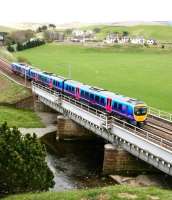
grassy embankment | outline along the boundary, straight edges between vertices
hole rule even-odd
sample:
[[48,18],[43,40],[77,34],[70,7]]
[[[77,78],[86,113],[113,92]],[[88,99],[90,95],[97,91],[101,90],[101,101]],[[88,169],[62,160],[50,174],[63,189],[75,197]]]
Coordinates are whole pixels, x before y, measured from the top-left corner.
[[7,122],[9,126],[26,127],[41,127],[43,126],[39,118],[34,112],[27,110],[18,109],[7,106],[1,106],[4,104],[13,104],[18,101],[31,95],[31,92],[23,87],[16,84],[9,80],[5,77],[1,75],[0,76],[0,123]]
[[164,190],[156,188],[146,188],[123,186],[112,186],[110,187],[93,189],[85,190],[78,190],[63,192],[52,192],[38,193],[34,193],[19,195],[10,196],[3,199],[6,200],[48,200],[93,200],[133,200],[131,199],[140,200],[171,200],[172,198],[172,194],[170,190]]
[[89,84],[98,86],[116,92],[118,92],[124,95],[137,98],[143,100],[151,106],[167,111],[172,112],[172,108],[171,104],[172,94],[171,90],[172,84],[171,74],[172,74],[172,49],[163,49],[139,47],[129,46],[131,47],[124,47],[120,46],[105,48],[91,48],[72,45],[48,44],[43,46],[16,53],[15,56],[22,56],[28,59],[34,65],[42,69],[62,75],[67,76],[67,66],[69,63],[72,67],[72,79],[78,80]]

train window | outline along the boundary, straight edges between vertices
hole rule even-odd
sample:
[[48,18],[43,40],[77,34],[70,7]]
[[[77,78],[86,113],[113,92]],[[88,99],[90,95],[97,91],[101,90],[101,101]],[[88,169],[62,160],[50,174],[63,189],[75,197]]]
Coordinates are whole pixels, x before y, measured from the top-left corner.
[[121,111],[122,111],[122,104],[118,104],[118,110]]
[[114,102],[112,108],[112,109],[117,110],[118,105],[117,102]]
[[92,94],[90,94],[90,100],[94,100],[94,95]]
[[74,87],[71,88],[73,93],[74,93]]
[[96,103],[99,103],[99,98],[100,100],[99,96],[95,96],[95,99]]
[[89,98],[89,93],[87,92],[85,92],[85,96],[88,100]]
[[71,86],[69,86],[69,91],[71,91]]
[[60,89],[60,82],[58,82],[57,85]]
[[122,107],[122,113],[126,113],[127,111],[127,109],[126,111],[127,107],[128,106],[124,105]]
[[66,85],[66,90],[68,90],[68,85]]
[[105,104],[105,99],[104,98],[100,98],[100,104],[104,106]]
[[85,91],[81,90],[81,97],[84,97],[84,92]]

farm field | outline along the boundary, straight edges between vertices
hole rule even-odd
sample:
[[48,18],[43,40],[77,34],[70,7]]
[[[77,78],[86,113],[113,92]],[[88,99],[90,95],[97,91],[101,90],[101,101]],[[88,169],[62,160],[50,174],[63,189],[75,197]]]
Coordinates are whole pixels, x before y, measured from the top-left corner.
[[172,112],[172,108],[171,104],[172,94],[171,90],[172,86],[172,80],[171,76],[172,72],[172,49],[162,49],[139,47],[132,46],[128,47],[123,47],[119,46],[106,48],[91,48],[75,45],[48,44],[43,46],[15,53],[14,56],[27,58],[33,65],[38,67],[41,69],[61,75],[66,76],[68,75],[68,64],[72,65],[72,79],[78,80],[88,84],[97,86],[132,97],[143,100],[151,106],[167,111]]

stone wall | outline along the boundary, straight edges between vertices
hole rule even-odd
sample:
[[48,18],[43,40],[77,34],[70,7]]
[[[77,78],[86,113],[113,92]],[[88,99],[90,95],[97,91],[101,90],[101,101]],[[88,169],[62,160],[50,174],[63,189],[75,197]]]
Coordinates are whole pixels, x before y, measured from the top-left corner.
[[27,109],[34,110],[34,100],[33,96],[30,96],[26,98],[19,101],[15,104],[16,108]]
[[103,174],[123,174],[121,175],[128,174],[136,174],[145,173],[158,172],[158,170],[157,170],[150,165],[135,157],[130,154],[126,151],[121,148],[122,147],[111,145],[113,144],[106,144],[104,148],[104,153],[103,170]]
[[57,138],[60,139],[72,139],[81,140],[92,139],[97,137],[96,134],[95,134],[81,126],[72,120],[67,117],[62,116],[64,115],[60,115],[58,116],[57,117]]

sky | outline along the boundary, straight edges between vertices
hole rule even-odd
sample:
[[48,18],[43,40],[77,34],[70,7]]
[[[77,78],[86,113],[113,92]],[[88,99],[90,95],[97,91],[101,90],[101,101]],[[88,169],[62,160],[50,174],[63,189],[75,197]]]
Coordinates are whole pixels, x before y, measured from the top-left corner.
[[80,0],[0,0],[0,24],[16,23],[25,22],[31,22],[40,23],[49,22],[59,24],[75,22],[88,23],[95,23],[129,21],[172,21],[172,0],[84,0],[86,1]]

